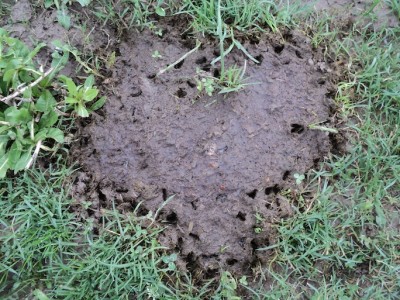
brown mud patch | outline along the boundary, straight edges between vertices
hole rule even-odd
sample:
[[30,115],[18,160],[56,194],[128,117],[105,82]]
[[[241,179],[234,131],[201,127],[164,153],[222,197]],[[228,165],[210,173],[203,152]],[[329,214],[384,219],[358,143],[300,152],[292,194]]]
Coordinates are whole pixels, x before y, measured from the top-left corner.
[[376,18],[377,19],[373,18],[368,21],[375,23],[373,24],[378,28],[382,28],[382,26],[395,27],[399,26],[399,20],[390,8],[389,2],[381,1],[375,5],[375,3],[369,1],[347,0],[320,0],[312,2],[313,1],[301,1],[308,4],[312,3],[313,7],[318,11],[326,11],[340,13],[339,15],[353,16],[357,16],[365,13],[371,10],[372,7],[375,6],[372,10],[376,14]]
[[[275,243],[273,225],[294,213],[293,203],[280,192],[296,186],[292,176],[296,173],[303,174],[330,152],[332,139],[326,132],[308,129],[308,125],[322,122],[330,127],[330,98],[333,91],[328,79],[334,71],[329,68],[326,62],[318,61],[308,39],[295,32],[286,33],[285,39],[266,36],[252,43],[246,42],[243,46],[262,63],[248,62],[246,74],[252,84],[239,92],[223,96],[206,97],[199,95],[194,79],[197,67],[216,76],[220,70],[209,64],[217,55],[218,45],[213,42],[205,42],[200,49],[170,71],[158,77],[153,76],[161,69],[173,62],[194,47],[194,40],[184,39],[171,27],[166,27],[167,34],[161,39],[148,32],[133,34],[120,44],[113,74],[104,84],[110,90],[108,101],[102,112],[94,115],[92,122],[83,124],[72,154],[83,168],[76,181],[74,196],[79,200],[92,203],[85,216],[101,217],[101,208],[117,207],[127,211],[135,210],[140,203],[139,213],[145,215],[150,211],[154,212],[165,203],[158,218],[169,225],[160,237],[161,243],[180,254],[179,266],[193,272],[205,272],[205,277],[212,277],[222,268],[237,273],[247,273],[257,261],[266,262],[270,253],[255,250]],[[246,57],[240,50],[229,54],[227,65],[242,65]],[[152,58],[152,53],[157,50],[163,56],[159,59]]]
[[[44,10],[40,3],[35,3],[28,0],[13,1],[9,0],[9,16],[0,19],[0,26],[7,30],[11,36],[19,39],[33,49],[40,42],[46,43],[46,47],[40,51],[36,58],[41,66],[46,66],[50,64],[52,60],[51,54],[55,51],[56,47],[53,42],[58,41],[62,44],[68,45],[77,51],[81,59],[89,65],[93,64],[93,60],[98,57],[100,61],[112,53],[116,38],[112,30],[106,27],[101,27],[89,12],[77,5],[70,6],[70,13],[73,26],[67,29],[60,25],[57,20],[57,11],[53,9]],[[71,53],[69,62],[62,71],[63,74],[71,77],[75,77],[89,71],[84,69],[78,62],[74,61],[74,57]]]

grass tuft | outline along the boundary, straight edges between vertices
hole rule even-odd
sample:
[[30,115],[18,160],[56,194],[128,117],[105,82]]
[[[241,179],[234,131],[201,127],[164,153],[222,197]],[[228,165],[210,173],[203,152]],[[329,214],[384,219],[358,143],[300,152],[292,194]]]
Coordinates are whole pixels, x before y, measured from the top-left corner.
[[[315,299],[324,299],[333,295],[340,299],[364,298],[369,299],[397,299],[400,295],[400,252],[399,229],[395,226],[400,210],[400,143],[399,116],[400,100],[400,51],[399,29],[382,29],[374,33],[368,26],[360,28],[338,42],[335,48],[343,55],[348,55],[349,81],[339,84],[339,91],[336,100],[338,106],[346,112],[345,117],[359,121],[348,126],[347,130],[353,144],[351,150],[344,156],[332,156],[319,170],[309,174],[306,187],[297,191],[297,203],[304,203],[303,207],[297,204],[298,213],[292,218],[281,222],[277,228],[278,234],[278,243],[260,250],[274,250],[276,255],[275,262],[287,277],[285,278],[269,275],[274,281],[286,286],[283,290],[291,291],[299,289]],[[292,281],[296,277],[300,286],[296,287]],[[310,192],[315,196],[306,199]]]
[[[196,33],[209,34],[218,36],[218,15],[221,10],[222,22],[226,24],[231,28],[243,35],[249,35],[255,32],[262,32],[266,26],[276,33],[281,26],[289,26],[293,24],[295,16],[305,12],[307,6],[302,7],[296,3],[284,3],[275,1],[257,0],[242,1],[240,0],[224,0],[219,2],[212,0],[184,0],[182,12],[189,14],[192,18],[192,28]],[[220,4],[220,9],[218,7]]]
[[52,295],[66,299],[130,299],[134,297],[141,299],[151,298],[158,299],[169,289],[162,282],[163,274],[175,270],[174,262],[177,255],[163,256],[159,254],[164,248],[159,245],[156,239],[160,231],[142,227],[137,217],[133,215],[123,215],[114,210],[112,211],[104,211],[99,235],[95,236],[90,233],[86,236],[87,249],[80,255],[81,259],[73,259],[64,264],[60,265],[55,276],[55,282],[65,283],[54,288]]
[[77,245],[76,236],[80,225],[74,221],[74,215],[67,210],[71,202],[67,196],[68,192],[64,185],[64,181],[71,173],[71,169],[63,168],[59,170],[51,169],[44,172],[37,170],[28,171],[13,179],[0,179],[0,186],[0,223],[3,231],[0,237],[1,251],[0,274],[0,291],[12,294],[30,287],[50,275],[37,272],[44,268],[51,269],[62,262]]
[[400,20],[400,1],[398,0],[386,0],[386,2],[389,6],[398,19]]
[[77,222],[75,214],[69,210],[73,200],[69,200],[67,178],[71,176],[72,170],[61,166],[46,171],[34,170],[28,171],[13,179],[0,179],[0,204],[3,208],[0,212],[1,235],[0,294],[4,297],[21,297],[28,294],[43,294],[52,299],[105,299],[130,299],[135,296],[139,299],[159,299],[174,292],[163,283],[163,278],[175,272],[176,254],[167,255],[156,239],[162,229],[150,225],[154,220],[149,216],[139,218],[132,214],[121,214],[115,210],[102,212],[101,224],[94,228],[93,221],[88,219],[87,223]]

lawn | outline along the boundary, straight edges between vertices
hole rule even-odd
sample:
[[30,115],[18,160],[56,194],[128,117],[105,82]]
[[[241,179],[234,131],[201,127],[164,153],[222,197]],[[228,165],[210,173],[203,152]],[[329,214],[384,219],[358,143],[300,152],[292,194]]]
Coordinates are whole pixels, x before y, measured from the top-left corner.
[[325,2],[210,0],[153,1],[125,0],[77,0],[0,1],[0,299],[396,299],[400,298],[400,9],[398,0],[357,2],[345,1],[329,5]]

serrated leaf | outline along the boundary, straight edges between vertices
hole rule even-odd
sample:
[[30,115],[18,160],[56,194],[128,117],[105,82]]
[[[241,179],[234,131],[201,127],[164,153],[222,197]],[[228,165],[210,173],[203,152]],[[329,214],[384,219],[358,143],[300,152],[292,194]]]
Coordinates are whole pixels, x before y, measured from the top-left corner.
[[14,129],[16,130],[16,140],[18,140],[22,143],[29,143],[31,142],[29,138],[26,138],[27,133],[29,133],[30,124],[32,124],[32,120],[28,122],[15,127],[17,128]]
[[0,130],[0,134],[4,132],[9,130],[10,128],[10,126],[5,125],[1,125]]
[[83,117],[87,117],[89,116],[89,112],[87,110],[83,105],[79,104],[77,108],[76,109],[76,114],[77,112],[78,116]]
[[50,128],[47,133],[46,136],[46,138],[51,138],[55,140],[55,141],[59,143],[63,143],[64,141],[64,134],[60,129],[56,128]]
[[51,91],[45,90],[47,91],[43,92],[37,101],[35,105],[36,110],[40,112],[48,112],[53,110],[57,103],[56,101],[50,92]]
[[246,276],[242,276],[239,281],[239,283],[245,286],[249,285],[248,284],[247,277]]
[[166,263],[173,262],[177,260],[177,255],[178,254],[174,253],[168,256],[164,256],[162,259],[163,262]]
[[64,43],[60,40],[56,39],[52,41],[53,46],[55,46],[56,48],[63,49],[64,47]]
[[9,158],[8,160],[8,155],[7,153],[1,157],[0,160],[0,178],[4,178],[6,175],[7,171],[9,168],[8,164]]
[[[7,67],[8,61],[5,60],[3,56],[3,60],[0,60],[0,69],[5,69]],[[1,45],[0,47],[1,49]]]
[[89,102],[95,99],[97,96],[99,92],[99,90],[95,89],[89,89],[84,92],[83,99],[88,102]]
[[[22,61],[18,56],[21,54],[17,53],[16,49],[14,49],[16,53],[13,53],[13,58],[9,60],[7,66],[6,70],[10,70],[20,69],[18,68],[23,67],[22,65]],[[15,45],[14,46],[15,48]]]
[[63,9],[64,10],[59,10],[57,13],[57,19],[60,24],[66,29],[69,29],[70,27],[70,18],[66,11]]
[[169,263],[168,264],[168,270],[173,271],[177,270],[176,269],[176,267],[175,263],[171,262]]
[[106,101],[106,97],[104,96],[102,97],[98,100],[90,107],[90,111],[94,111],[99,109],[104,106],[104,105]]

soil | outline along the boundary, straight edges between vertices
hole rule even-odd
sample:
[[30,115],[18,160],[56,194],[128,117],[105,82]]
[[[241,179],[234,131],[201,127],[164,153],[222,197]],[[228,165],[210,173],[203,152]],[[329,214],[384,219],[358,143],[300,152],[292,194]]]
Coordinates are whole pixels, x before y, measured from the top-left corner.
[[[76,178],[72,192],[78,203],[92,203],[88,209],[79,213],[84,217],[101,219],[101,209],[115,206],[124,211],[137,211],[141,216],[161,209],[158,219],[166,225],[159,242],[181,255],[178,262],[181,268],[211,278],[222,268],[236,274],[248,273],[255,264],[269,262],[271,252],[255,250],[275,244],[274,224],[293,215],[295,206],[289,194],[298,188],[294,180],[294,174],[304,174],[333,151],[337,151],[339,136],[307,128],[311,124],[320,123],[324,126],[333,127],[331,98],[336,90],[330,81],[338,75],[335,65],[311,47],[309,39],[296,31],[286,32],[281,37],[270,34],[243,42],[244,48],[261,63],[247,62],[246,75],[250,84],[239,92],[209,97],[199,92],[196,86],[196,68],[215,76],[220,72],[219,65],[213,67],[210,63],[218,54],[218,43],[209,39],[203,40],[201,48],[166,73],[156,77],[156,73],[195,47],[195,39],[180,34],[186,23],[178,19],[171,19],[163,27],[163,38],[148,31],[138,33],[133,31],[121,41],[117,41],[111,29],[94,30],[87,36],[75,27],[67,31],[55,22],[56,11],[35,12],[27,0],[21,0],[16,3],[10,17],[15,23],[5,28],[28,43],[35,39],[49,41],[60,39],[86,51],[106,53],[117,52],[116,61],[106,79],[99,85],[109,98],[105,106],[90,119],[80,121],[72,149],[73,160],[82,167]],[[227,65],[243,65],[247,57],[237,49],[228,56]],[[151,57],[156,49],[162,58]]]
[[[329,153],[331,145],[327,132],[307,129],[307,125],[323,122],[329,126],[330,103],[328,78],[331,71],[325,63],[316,61],[308,39],[296,32],[287,33],[285,42],[274,37],[263,37],[258,41],[244,44],[247,50],[262,63],[247,62],[248,86],[240,92],[210,97],[199,94],[194,80],[196,67],[214,74],[220,71],[210,65],[218,48],[215,42],[206,42],[201,49],[187,58],[170,72],[154,77],[157,72],[168,64],[174,62],[194,46],[194,40],[182,39],[171,25],[162,39],[146,31],[129,37],[119,45],[119,51],[112,76],[108,81],[111,92],[103,112],[95,116],[90,124],[83,128],[80,141],[74,149],[74,155],[80,163],[85,173],[78,181],[77,186],[93,182],[90,215],[100,216],[100,207],[111,208],[114,201],[120,209],[133,210],[140,203],[140,213],[154,212],[164,204],[159,218],[169,225],[161,237],[163,245],[180,252],[181,266],[191,271],[201,270],[211,274],[221,268],[238,272],[249,271],[255,261],[268,259],[266,252],[256,252],[257,248],[273,244],[274,236],[273,224],[292,215],[293,211],[290,201],[278,193],[292,186],[294,173],[303,174]],[[237,49],[229,58],[228,64],[243,64],[246,56]],[[163,58],[157,60],[150,55],[157,49]],[[256,214],[261,216],[262,220],[257,221]],[[85,187],[82,195],[87,196]]]
[[[30,0],[20,0],[16,2],[11,0],[6,0],[9,6],[13,3],[9,18],[0,18],[0,26],[4,28],[13,36],[21,40],[30,47],[33,48],[40,42],[45,42],[47,47],[37,55],[39,65],[45,66],[50,64],[52,59],[51,55],[54,51],[55,47],[52,42],[58,41],[78,49],[82,53],[91,53],[101,56],[112,51],[110,46],[115,43],[115,38],[112,32],[109,28],[103,28],[100,30],[95,30],[94,26],[98,26],[93,19],[84,13],[75,15],[71,12],[72,23],[77,25],[67,30],[57,22],[57,10],[45,10],[39,6],[38,8]],[[75,63],[71,55],[70,63],[66,65],[62,72],[64,74],[73,77],[80,73],[79,64]]]
[[[343,15],[352,16],[356,16],[364,13],[370,9],[374,5],[372,1],[349,0],[317,0],[314,5],[316,9],[320,11],[324,10],[333,11],[338,11],[343,13]],[[377,28],[386,25],[384,26],[390,27],[394,27],[399,26],[399,20],[393,13],[385,1],[381,1],[375,6],[374,11],[377,16],[377,20],[371,20]],[[308,0],[303,2],[309,2]]]

